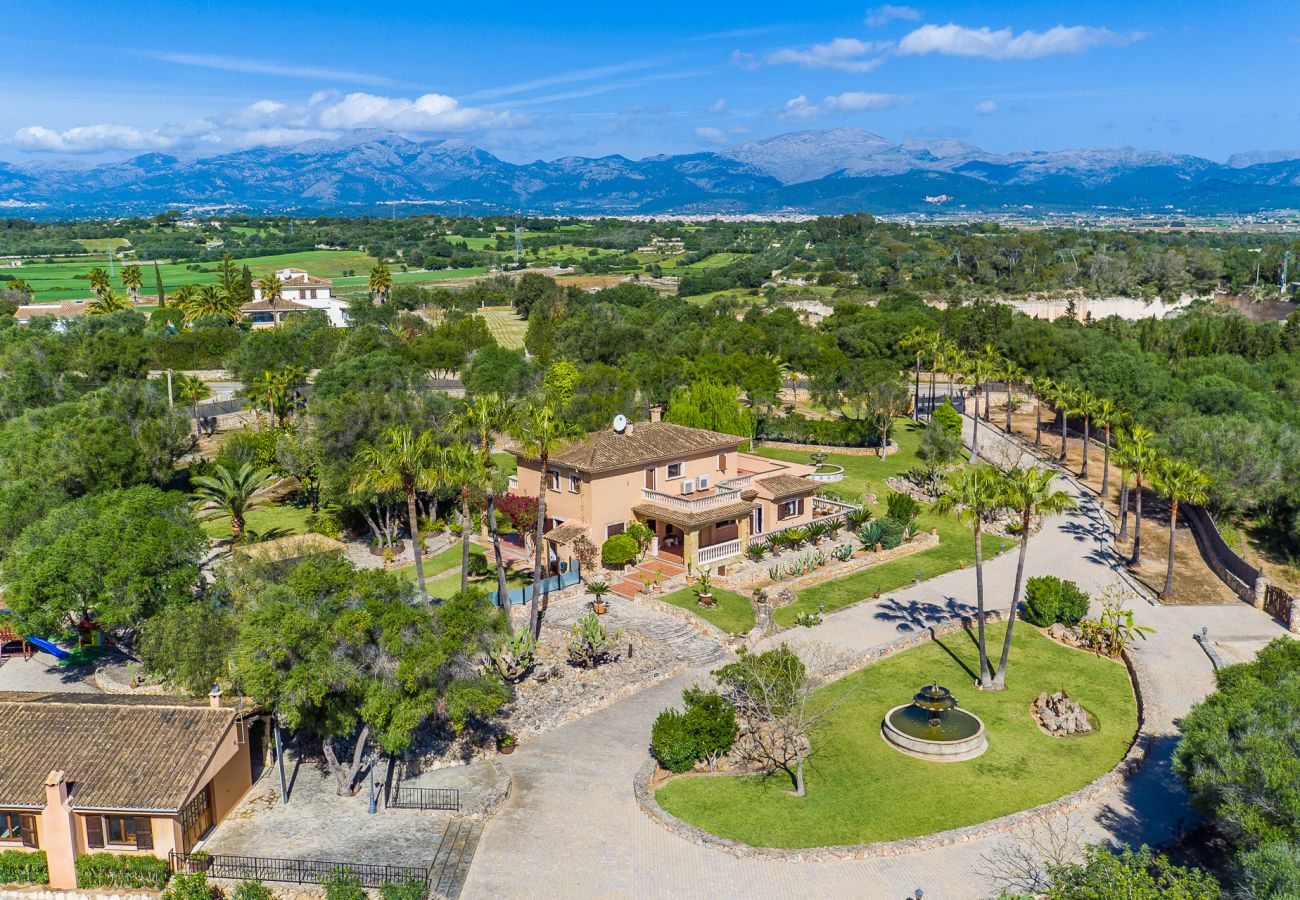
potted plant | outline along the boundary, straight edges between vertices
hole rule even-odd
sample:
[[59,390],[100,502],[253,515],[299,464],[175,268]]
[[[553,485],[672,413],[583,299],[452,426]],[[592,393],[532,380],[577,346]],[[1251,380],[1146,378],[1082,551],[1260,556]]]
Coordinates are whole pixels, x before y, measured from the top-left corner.
[[694,591],[696,595],[698,604],[705,607],[711,607],[715,605],[715,598],[713,592],[713,586],[710,576],[710,570],[705,570],[697,579]]
[[601,581],[593,581],[588,583],[587,590],[594,598],[591,603],[592,611],[599,615],[604,614],[607,610],[607,604],[605,599],[605,595],[610,590],[610,586],[606,583]]
[[511,734],[504,734],[497,739],[497,746],[499,753],[507,755],[513,753],[517,744],[517,739]]

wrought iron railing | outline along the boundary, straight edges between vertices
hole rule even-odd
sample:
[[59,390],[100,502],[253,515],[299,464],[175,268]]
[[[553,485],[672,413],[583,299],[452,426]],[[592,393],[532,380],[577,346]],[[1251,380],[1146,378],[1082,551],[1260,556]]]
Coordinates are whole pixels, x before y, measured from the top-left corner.
[[179,874],[196,874],[201,872],[212,878],[221,878],[303,884],[323,884],[333,876],[344,873],[353,877],[365,888],[378,888],[385,884],[414,881],[427,886],[429,871],[425,867],[360,863],[341,861],[307,860],[210,854],[205,852],[183,853],[173,851],[167,856],[171,872]]
[[459,789],[446,788],[426,788],[397,786],[392,789],[386,803],[387,808],[460,811]]

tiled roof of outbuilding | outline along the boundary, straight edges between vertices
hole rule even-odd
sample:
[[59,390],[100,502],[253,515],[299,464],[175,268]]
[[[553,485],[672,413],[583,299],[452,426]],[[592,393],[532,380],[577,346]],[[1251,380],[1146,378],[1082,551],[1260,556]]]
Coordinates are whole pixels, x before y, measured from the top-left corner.
[[581,472],[598,473],[652,463],[674,460],[694,454],[717,451],[738,446],[744,439],[738,436],[659,421],[635,423],[622,433],[609,429],[592,433],[549,456],[550,464],[575,469]]

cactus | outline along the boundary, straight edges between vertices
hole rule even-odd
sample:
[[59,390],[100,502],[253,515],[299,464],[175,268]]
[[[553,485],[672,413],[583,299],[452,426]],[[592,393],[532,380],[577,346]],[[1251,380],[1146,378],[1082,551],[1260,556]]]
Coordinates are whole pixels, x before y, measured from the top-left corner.
[[507,683],[515,683],[521,680],[535,661],[536,642],[531,633],[525,630],[513,636],[504,638],[489,650],[489,656],[500,675]]
[[590,612],[574,623],[568,647],[569,660],[573,665],[585,668],[595,668],[609,659],[615,645],[624,635],[622,628],[611,634],[605,628],[598,616]]
[[768,567],[768,575],[771,580],[775,582],[780,580],[782,572],[782,567],[778,564],[773,564]]

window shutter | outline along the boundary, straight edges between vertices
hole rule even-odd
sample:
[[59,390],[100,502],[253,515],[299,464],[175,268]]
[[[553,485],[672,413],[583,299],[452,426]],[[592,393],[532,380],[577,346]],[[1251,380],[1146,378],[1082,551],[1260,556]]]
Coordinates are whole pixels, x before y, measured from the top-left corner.
[[147,817],[135,817],[135,836],[136,848],[140,850],[150,850],[154,849],[151,819]]
[[34,849],[39,849],[39,837],[37,827],[37,816],[23,813],[20,817],[20,824],[22,835],[22,842],[23,846]]
[[99,816],[90,816],[85,818],[87,842],[88,847],[92,849],[101,849],[105,847],[103,828],[103,819]]

